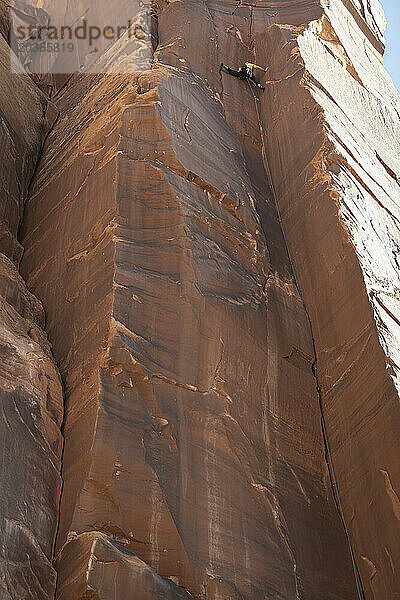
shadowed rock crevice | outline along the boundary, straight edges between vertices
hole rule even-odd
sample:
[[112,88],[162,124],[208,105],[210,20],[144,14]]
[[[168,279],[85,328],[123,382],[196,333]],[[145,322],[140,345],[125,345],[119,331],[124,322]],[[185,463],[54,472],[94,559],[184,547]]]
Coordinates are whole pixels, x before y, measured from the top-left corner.
[[45,97],[27,75],[11,74],[10,67],[16,67],[17,59],[10,51],[8,40],[10,25],[7,4],[2,2],[0,6],[0,67],[2,75],[0,94],[0,115],[2,172],[0,179],[0,385],[1,406],[0,429],[0,482],[1,494],[0,527],[1,544],[0,557],[0,596],[6,600],[22,597],[49,600],[55,593],[56,575],[52,562],[57,519],[62,446],[61,426],[63,415],[63,393],[61,379],[44,330],[45,316],[42,304],[28,289],[18,270],[23,249],[17,237],[26,198],[39,159],[44,137],[50,125],[51,109]]

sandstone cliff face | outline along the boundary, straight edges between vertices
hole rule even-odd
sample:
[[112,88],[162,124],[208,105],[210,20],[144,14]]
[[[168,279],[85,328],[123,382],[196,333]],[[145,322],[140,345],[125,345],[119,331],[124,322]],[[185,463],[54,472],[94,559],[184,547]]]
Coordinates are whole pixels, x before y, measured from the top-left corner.
[[[268,122],[269,148],[279,139],[280,156],[271,154],[275,182],[300,283],[312,322],[317,353],[318,379],[344,512],[350,529],[366,597],[377,598],[398,598],[400,591],[399,580],[394,566],[399,559],[399,438],[398,358],[399,328],[399,208],[400,204],[399,173],[399,97],[381,64],[383,20],[378,3],[361,10],[362,22],[354,9],[336,2],[329,5],[318,21],[312,23],[299,35],[278,26],[271,29],[267,48],[284,47],[286,61],[276,55],[270,72],[269,97],[264,97]],[[297,138],[288,145],[287,126],[297,127]],[[304,147],[303,139],[312,140],[312,147]],[[304,100],[298,103],[299,92]],[[290,167],[292,176],[286,177]]]
[[[48,133],[30,189],[19,239],[25,249],[21,273],[46,310],[46,328],[65,386],[63,488],[58,511],[62,391],[43,333],[30,334],[31,322],[43,326],[41,307],[5,258],[4,277],[18,292],[17,317],[1,316],[7,343],[20,358],[5,364],[5,380],[18,391],[7,405],[26,412],[31,435],[17,428],[12,441],[19,446],[1,471],[2,481],[16,481],[9,469],[27,470],[21,447],[29,439],[41,468],[28,470],[25,484],[8,488],[21,513],[3,517],[28,528],[30,535],[6,538],[5,550],[25,556],[41,550],[33,568],[24,564],[14,592],[6,566],[1,584],[11,598],[54,598],[55,583],[51,560],[58,572],[56,599],[252,599],[394,599],[399,597],[399,559],[400,495],[398,365],[399,332],[398,307],[399,120],[400,100],[382,66],[384,18],[378,3],[306,1],[263,3],[185,0],[144,7],[140,2],[93,5],[84,0],[66,7],[71,23],[89,11],[128,15],[136,34],[111,44],[96,56],[77,54],[89,74],[33,78],[49,93],[60,114],[48,132],[48,101],[29,79],[20,75],[20,108],[3,121],[17,120],[5,150],[10,178],[4,197],[7,247],[19,258],[15,239],[23,204],[44,137]],[[237,67],[246,60],[269,67],[263,94],[218,70],[221,62]],[[64,7],[42,4],[56,24],[65,17]],[[28,363],[30,345],[35,344],[33,363]],[[1,102],[2,110],[9,105],[10,91]],[[329,446],[321,430],[321,408]]]
[[0,124],[1,128],[0,149],[2,168],[0,183],[1,202],[0,267],[0,437],[1,441],[0,458],[0,597],[5,600],[20,598],[32,598],[46,600],[54,596],[56,575],[52,562],[57,523],[61,479],[60,470],[62,444],[60,429],[63,412],[63,396],[60,377],[43,330],[44,314],[42,305],[28,290],[18,271],[22,248],[16,238],[30,181],[38,158],[47,123],[47,101],[27,76],[12,76],[9,67],[10,56],[6,39],[8,23],[5,11],[0,37],[0,59],[2,74],[0,90]]

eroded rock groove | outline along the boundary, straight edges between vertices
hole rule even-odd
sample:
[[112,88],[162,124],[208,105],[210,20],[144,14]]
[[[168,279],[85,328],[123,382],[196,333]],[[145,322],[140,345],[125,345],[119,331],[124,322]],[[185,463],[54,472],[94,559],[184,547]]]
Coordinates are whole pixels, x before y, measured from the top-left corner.
[[[0,65],[5,74],[0,103],[5,176],[1,178],[0,284],[2,435],[0,478],[7,482],[1,516],[0,593],[2,600],[126,600],[322,600],[353,600],[356,592],[366,600],[395,600],[398,594],[400,465],[399,452],[400,279],[399,274],[399,97],[382,66],[384,18],[377,2],[302,0],[257,3],[224,0],[136,1],[57,3],[47,0],[34,5],[18,0],[18,22],[78,23],[80,19],[129,18],[132,27],[117,40],[98,39],[90,49],[81,40],[70,57],[80,73],[42,73],[41,57],[10,56],[16,66],[21,59],[31,74],[12,75],[6,65],[12,27],[0,0]],[[237,68],[247,60],[269,69],[261,78],[266,91],[255,96],[249,85],[220,71],[221,62]],[[60,114],[54,122],[50,97]]]
[[343,510],[338,487],[335,475],[334,467],[326,427],[321,395],[318,379],[318,366],[316,349],[311,320],[298,281],[291,253],[288,245],[275,188],[272,178],[268,156],[265,146],[263,128],[259,112],[257,96],[252,88],[252,84],[248,81],[248,85],[253,95],[255,108],[256,109],[266,173],[267,175],[274,199],[277,215],[290,265],[293,277],[297,290],[302,301],[309,325],[312,341],[314,356],[314,360],[312,366],[312,371],[315,378],[319,404],[321,415],[321,425],[325,450],[325,454],[331,482],[333,494],[342,523],[345,531],[353,566],[356,587],[359,600],[365,600],[365,596],[363,587],[353,549],[348,528]]

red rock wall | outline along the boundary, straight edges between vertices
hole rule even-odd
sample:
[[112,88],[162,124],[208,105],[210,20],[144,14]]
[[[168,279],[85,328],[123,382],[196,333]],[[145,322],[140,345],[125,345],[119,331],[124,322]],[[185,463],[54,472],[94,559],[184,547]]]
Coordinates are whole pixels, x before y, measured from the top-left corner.
[[[398,95],[393,93],[373,46],[366,46],[365,54],[377,63],[374,83],[370,82],[363,63],[367,58],[356,54],[346,28],[339,29],[333,18],[340,19],[339,9],[334,8],[317,22],[310,33],[302,34],[302,30],[273,25],[257,38],[256,51],[271,56],[267,93],[262,97],[262,110],[273,175],[296,270],[311,319],[317,354],[318,380],[340,495],[366,598],[398,598],[400,586],[397,572],[393,567],[399,559],[399,442],[397,433],[400,426],[396,342],[399,331],[396,320],[398,233],[398,184],[393,185],[394,172],[398,172],[396,151],[389,152],[387,145],[398,130]],[[321,64],[318,46],[323,47],[327,65],[319,72],[311,61],[311,52],[315,57],[315,64]],[[351,19],[349,29],[353,36],[359,35],[357,26]],[[369,37],[379,49],[379,41],[370,29]],[[314,48],[306,49],[310,37],[317,40]],[[390,316],[381,317],[375,305],[380,311],[389,309]],[[329,19],[337,26],[335,34]]]
[[[184,0],[145,7],[134,4],[128,16],[140,23],[145,36],[117,43],[100,59],[114,73],[40,79],[61,112],[47,138],[30,191],[20,235],[25,250],[21,274],[46,308],[46,327],[65,385],[63,484],[55,549],[48,546],[47,561],[54,559],[58,575],[56,596],[59,600],[149,598],[345,600],[360,597],[383,600],[396,598],[399,587],[396,569],[398,516],[397,395],[395,384],[395,330],[382,334],[372,300],[368,254],[380,241],[365,233],[365,222],[354,217],[357,198],[345,177],[350,159],[334,142],[344,132],[341,117],[352,105],[339,105],[345,94],[374,107],[375,100],[363,95],[368,75],[364,56],[352,56],[359,35],[376,71],[382,44],[379,17],[368,6],[337,2],[332,10],[316,2],[244,3]],[[236,68],[246,60],[269,67],[260,99],[259,123],[253,93],[246,83],[219,72],[221,61]],[[334,498],[321,428],[321,401],[349,540],[346,536]],[[291,267],[262,153],[260,124],[295,273]],[[335,91],[327,89],[321,64],[326,64],[340,83],[336,108],[328,103]],[[365,143],[366,120],[352,133],[369,167],[372,142]],[[28,597],[52,598],[55,577],[49,573],[44,596],[24,582]],[[51,498],[57,497],[58,482],[42,471],[39,479]],[[378,143],[381,173],[397,170]],[[40,533],[53,540],[57,510],[52,502],[49,527]],[[70,20],[81,16],[87,3],[68,6]],[[29,177],[21,175],[20,207],[25,199]],[[107,5],[105,14],[125,14],[123,5]],[[378,126],[381,139],[392,139],[391,126]],[[361,579],[356,579],[349,549],[350,540]],[[19,153],[38,157],[20,141]],[[378,280],[383,267],[378,261],[373,277]],[[55,430],[59,440],[60,411]],[[93,55],[83,61],[93,66]]]
[[[248,111],[247,140],[238,110],[230,109],[236,93],[222,95],[217,36],[211,13],[203,3],[187,2],[171,5],[159,14],[158,42],[153,69],[134,77],[81,77],[70,83],[56,99],[62,115],[49,137],[27,208],[22,234],[25,246],[24,273],[47,307],[48,329],[66,384],[64,483],[57,548],[58,598],[71,598],[79,572],[92,572],[93,564],[87,538],[115,540],[114,563],[124,563],[124,552],[133,553],[163,577],[168,577],[197,598],[319,597],[328,587],[332,597],[352,597],[354,586],[346,543],[331,493],[322,440],[318,399],[312,370],[313,350],[307,317],[292,279],[278,223],[264,179],[255,113]],[[103,598],[113,570],[100,579],[81,582],[79,595],[90,589]],[[230,37],[224,60],[234,62],[252,56]],[[37,257],[51,268],[45,274]],[[65,297],[69,307],[60,311]]]
[[63,397],[61,380],[44,331],[44,310],[38,299],[29,292],[18,271],[22,248],[16,237],[22,216],[24,203],[48,123],[49,108],[45,98],[27,76],[10,75],[10,51],[7,43],[8,25],[8,13],[1,4],[0,62],[2,76],[0,90],[0,154],[1,158],[0,201],[0,486],[0,597],[5,600],[24,598],[47,600],[54,597],[57,576],[52,563],[57,524],[61,481],[60,475],[62,444],[60,429],[63,412]]

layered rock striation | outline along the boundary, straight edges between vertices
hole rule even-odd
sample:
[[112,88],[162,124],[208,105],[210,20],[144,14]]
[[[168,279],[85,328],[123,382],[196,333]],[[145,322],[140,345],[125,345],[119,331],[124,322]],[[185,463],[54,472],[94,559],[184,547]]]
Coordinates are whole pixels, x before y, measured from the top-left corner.
[[[18,291],[17,317],[2,316],[7,339],[20,357],[5,368],[31,433],[18,428],[13,438],[18,445],[1,473],[6,482],[18,463],[27,474],[26,484],[8,488],[20,508],[31,502],[33,512],[8,517],[30,531],[3,544],[6,552],[29,556],[40,549],[31,578],[20,575],[14,592],[7,568],[0,582],[10,598],[102,599],[307,600],[396,599],[400,588],[398,572],[400,502],[398,360],[399,97],[382,65],[384,18],[379,3],[341,1],[244,2],[184,0],[169,2],[93,5],[83,0],[66,8],[71,23],[102,9],[107,18],[129,18],[133,33],[78,58],[86,73],[44,77],[37,63],[34,78],[16,74],[27,110],[10,110],[8,155],[10,180],[5,191],[5,239],[18,263],[19,245],[14,241],[29,188],[19,240],[23,246],[22,275],[46,310],[46,328],[64,384],[62,491],[59,509],[61,443],[62,389],[44,334],[42,308],[5,257],[4,276]],[[220,72],[221,61],[235,68],[247,60],[268,68],[263,94],[246,82]],[[28,439],[41,466],[29,471],[21,449]],[[65,18],[65,10],[50,3],[39,6],[58,24]],[[7,415],[2,419],[8,436],[14,430]],[[49,95],[59,114],[50,118],[52,106],[39,87]],[[20,557],[18,573],[32,573]],[[6,93],[0,108],[10,106]]]
[[0,4],[1,11],[0,58],[2,81],[0,88],[0,150],[2,165],[0,184],[0,393],[0,540],[0,597],[5,600],[32,598],[47,600],[55,595],[56,573],[52,563],[59,509],[62,438],[60,430],[63,414],[63,394],[60,376],[43,329],[45,320],[43,307],[39,300],[29,292],[18,270],[23,248],[17,240],[17,233],[22,217],[24,204],[46,132],[51,122],[54,110],[27,75],[11,76],[8,40],[9,22],[6,7]]

